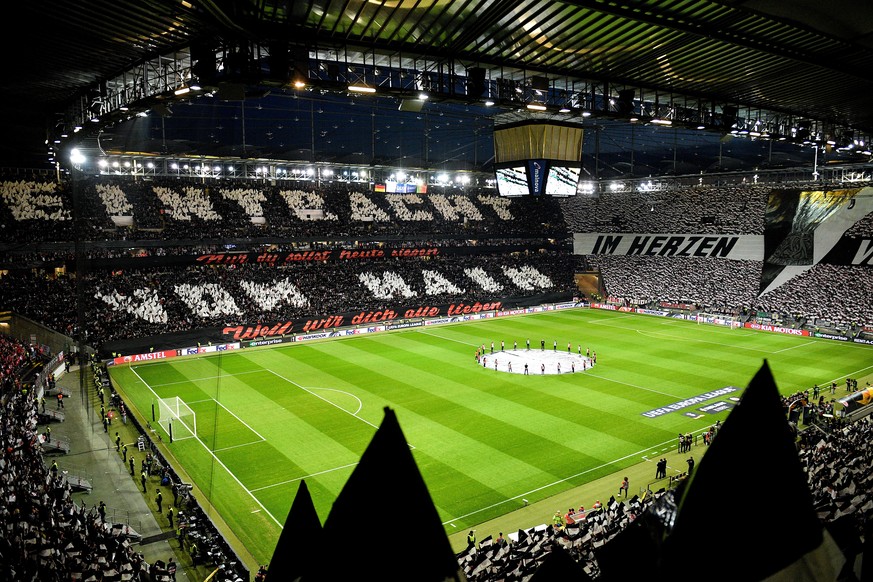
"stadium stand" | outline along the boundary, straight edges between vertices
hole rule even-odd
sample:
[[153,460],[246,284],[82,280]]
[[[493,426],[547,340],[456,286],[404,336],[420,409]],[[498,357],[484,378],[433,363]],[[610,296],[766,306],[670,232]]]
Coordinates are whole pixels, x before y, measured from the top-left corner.
[[[493,296],[522,298],[546,294],[573,296],[573,264],[564,253],[546,252],[533,255],[476,255],[374,260],[363,263],[348,261],[330,263],[308,262],[276,267],[256,264],[157,268],[94,273],[87,279],[91,294],[87,311],[97,314],[88,339],[96,345],[110,340],[281,318],[293,318],[378,309],[386,304],[413,300],[438,305],[460,301],[481,300]],[[0,280],[0,286],[9,308],[54,327],[70,331],[69,321],[75,321],[74,280],[66,277],[49,278],[15,270]]]
[[667,191],[635,192],[605,192],[597,197],[585,194],[559,199],[565,219],[571,232],[699,233],[704,234],[764,234],[764,213],[770,186],[746,186],[732,185],[728,186],[685,187]]
[[[171,579],[167,565],[158,560],[148,564],[134,542],[141,542],[141,536],[127,524],[113,522],[98,506],[77,505],[71,496],[74,491],[91,488],[82,478],[58,470],[57,462],[48,462],[57,438],[38,430],[40,402],[48,385],[48,358],[32,346],[5,336],[0,336],[0,397],[3,406],[0,416],[2,453],[0,457],[0,486],[3,502],[0,506],[0,526],[4,532],[0,545],[0,555],[9,580],[97,580],[151,582]],[[214,579],[229,582],[239,581],[248,575],[203,511],[186,490],[180,500],[180,535],[183,546],[194,553],[196,560],[216,568]],[[169,483],[184,486],[171,467],[155,452],[154,474],[165,476]],[[97,364],[91,363],[97,378],[106,373]],[[103,384],[98,380],[94,384],[95,389]]]
[[[2,306],[98,348],[132,338],[144,345],[157,345],[154,338],[237,324],[375,310],[403,302],[439,304],[494,298],[531,303],[579,295],[573,275],[588,268],[599,272],[611,298],[629,305],[692,304],[696,310],[750,317],[759,312],[779,314],[796,324],[858,332],[873,327],[869,268],[819,263],[794,279],[792,284],[759,296],[762,261],[660,256],[574,255],[569,252],[570,232],[763,234],[767,186],[687,188],[659,199],[619,193],[554,201],[506,200],[481,192],[452,191],[427,197],[351,191],[346,187],[262,186],[244,189],[228,181],[205,186],[176,180],[143,182],[101,178],[76,187],[88,215],[86,241],[79,256],[62,246],[76,236],[70,223],[72,187],[45,181],[0,181],[3,242],[32,236],[33,246],[10,249],[10,270],[0,278]],[[7,340],[3,348],[4,423],[22,438],[4,467],[7,487],[15,479],[58,500],[33,512],[58,512],[55,519],[74,547],[50,548],[31,543],[34,525],[7,524],[23,531],[10,539],[22,558],[15,566],[24,576],[53,571],[85,576],[102,568],[85,561],[79,545],[99,543],[113,549],[116,571],[130,573],[133,580],[160,575],[125,543],[126,535],[68,500],[75,482],[51,475],[42,457],[52,447],[33,432],[39,413],[33,396],[23,392],[21,365],[34,357],[23,344]],[[593,579],[603,575],[604,549],[643,515],[670,503],[687,479],[680,479],[665,489],[625,501],[609,500],[603,509],[563,527],[535,526],[517,533],[509,545],[484,544],[456,555],[458,567],[469,580],[526,579],[560,547]],[[822,422],[800,440],[800,453],[821,523],[839,524],[841,536],[857,546],[871,511],[870,455],[858,445],[870,437],[870,421],[844,425]],[[239,563],[201,508],[191,503],[183,519],[196,558],[215,565]],[[250,254],[338,253],[344,250],[359,252],[362,260],[310,260],[277,265],[235,261],[206,264],[197,258]],[[392,248],[440,251],[420,257],[371,256],[366,253]],[[868,237],[872,229],[867,218],[853,225],[846,235]],[[156,464],[175,483],[182,482],[155,449]],[[69,273],[81,259],[91,260],[81,282]],[[836,469],[833,458],[851,453],[853,462]],[[830,416],[827,402],[814,406],[818,420]],[[90,314],[87,329],[78,329],[78,309]],[[97,364],[90,366],[98,386],[105,371]],[[87,290],[84,305],[77,303],[77,283]],[[18,466],[37,460],[39,470]]]
[[761,263],[754,261],[739,261],[702,258],[592,255],[587,258],[591,265],[601,271],[610,295],[635,303],[647,304],[659,301],[695,303],[701,310],[722,313],[740,313],[744,308],[753,304],[757,295]]
[[[807,319],[809,324],[814,326],[841,329],[850,329],[873,326],[873,306],[870,302],[870,291],[873,287],[873,273],[869,267],[819,264],[793,279],[790,285],[784,285],[759,297],[755,304],[759,311],[770,311],[790,313]],[[839,301],[834,301],[834,297],[840,297]]]
[[557,200],[506,199],[491,193],[474,193],[454,188],[445,188],[427,195],[364,192],[361,186],[340,184],[315,187],[309,182],[242,188],[223,179],[207,186],[198,180],[158,178],[136,181],[103,177],[78,180],[74,189],[72,184],[31,180],[7,180],[0,183],[0,194],[5,205],[0,212],[0,240],[73,241],[73,206],[87,219],[83,235],[86,240],[182,240],[195,241],[269,237],[273,243],[286,239],[336,238],[368,236],[389,239],[401,237],[488,238],[513,236],[566,238],[567,232]]

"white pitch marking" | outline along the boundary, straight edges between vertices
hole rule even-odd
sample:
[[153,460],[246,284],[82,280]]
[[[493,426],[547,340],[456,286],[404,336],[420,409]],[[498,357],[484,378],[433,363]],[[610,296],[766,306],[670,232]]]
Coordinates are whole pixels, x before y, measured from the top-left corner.
[[601,464],[600,466],[591,468],[584,471],[519,494],[512,497],[484,507],[460,516],[456,516],[449,520],[442,522],[442,525],[449,525],[455,520],[461,520],[477,514],[486,511],[515,500],[524,498],[534,493],[541,491],[603,468],[626,459],[639,456],[644,452],[653,449],[649,447],[641,451],[630,454],[610,462]]
[[245,446],[249,446],[262,443],[262,442],[266,442],[264,438],[262,440],[246,443],[225,447],[214,449],[215,452],[220,452],[228,450]]
[[442,339],[446,341],[450,341],[470,346],[476,346],[477,344],[472,343],[456,339],[443,336],[432,332],[421,330],[417,330],[418,332],[423,334],[428,335]]
[[336,389],[331,388],[315,387],[310,388],[316,390],[322,390],[338,392],[349,396],[357,400],[358,404],[358,409],[351,415],[356,416],[358,412],[360,412],[363,407],[362,401],[355,395],[347,391]]
[[305,479],[339,470],[346,469],[346,468],[355,466],[359,463],[357,462],[313,473],[303,476],[268,485],[252,489],[253,492],[296,482]]
[[665,338],[680,341],[711,344],[732,349],[739,349],[756,352],[773,353],[768,350],[764,350],[759,348],[744,347],[736,344],[711,341],[707,340],[677,336],[670,334],[666,334],[659,332],[651,332],[639,330],[634,330],[639,334],[657,339]]
[[218,376],[205,377],[165,383],[152,385],[155,387],[160,387],[173,385],[180,384],[192,383],[196,382],[222,378],[228,376],[237,376],[247,374],[263,373],[266,370],[254,370],[252,371],[240,372],[233,374],[226,374]]
[[[283,524],[273,516],[243,483],[239,479],[218,457],[197,435],[192,435],[225,471],[236,481],[240,488],[245,491],[264,512],[282,529]],[[136,371],[134,367],[131,367],[131,370],[156,398],[160,399],[149,384],[143,380],[141,376]]]
[[315,393],[311,390],[295,382],[272,370],[267,369],[273,374],[289,383],[301,389],[331,405],[337,408],[343,412],[350,415],[374,428],[378,429],[378,426],[352,413],[327,399]]
[[597,321],[586,322],[590,325],[608,325],[612,322],[618,319],[622,319],[636,316],[638,314],[627,314],[608,318],[604,318]]
[[587,375],[593,377],[607,381],[620,384],[642,390],[677,399],[682,398],[681,396],[676,395],[665,392],[660,391],[613,379],[603,376],[601,376],[591,372],[587,372]]
[[214,401],[223,408],[235,418],[240,422],[246,426],[249,430],[258,436],[261,440],[267,440],[263,436],[256,431],[247,423],[240,418],[233,412],[217,400]]
[[810,341],[800,343],[796,345],[781,349],[773,351],[772,353],[780,353],[798,348],[816,344],[816,342]]

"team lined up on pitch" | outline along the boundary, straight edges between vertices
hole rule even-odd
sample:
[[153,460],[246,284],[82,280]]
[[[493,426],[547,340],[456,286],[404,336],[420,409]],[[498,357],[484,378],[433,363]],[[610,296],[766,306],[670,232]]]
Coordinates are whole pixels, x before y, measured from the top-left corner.
[[536,374],[543,375],[582,372],[587,371],[597,363],[597,353],[586,346],[584,350],[580,343],[574,353],[572,342],[567,343],[566,352],[558,349],[558,342],[554,339],[551,351],[547,350],[545,340],[540,340],[540,350],[531,350],[531,343],[527,338],[523,348],[519,349],[518,342],[514,341],[511,348],[507,349],[504,341],[500,341],[498,350],[492,340],[488,349],[484,343],[476,348],[475,357],[478,365],[498,371],[527,375]]

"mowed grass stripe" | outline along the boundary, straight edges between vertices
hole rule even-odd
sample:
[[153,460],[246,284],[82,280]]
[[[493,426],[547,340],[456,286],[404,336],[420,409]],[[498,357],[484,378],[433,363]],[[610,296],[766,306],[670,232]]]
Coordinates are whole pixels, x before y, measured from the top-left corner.
[[[588,388],[599,381],[590,379],[587,373],[565,374],[561,376],[533,377],[494,371],[476,366],[474,358],[463,356],[462,363],[448,362],[438,369],[441,377],[444,370],[460,370],[463,392],[462,397],[469,397],[469,388],[474,387],[482,392],[499,395],[499,399],[487,399],[480,406],[482,411],[492,416],[514,416],[513,423],[523,426],[527,423],[533,426],[547,426],[547,430],[561,433],[564,444],[596,455],[598,448],[609,449],[632,443],[636,449],[641,443],[634,431],[626,431],[621,426],[624,417],[615,417],[602,410],[625,409],[632,403],[627,397],[627,391],[619,389],[613,384],[612,389],[591,406],[592,391]],[[424,343],[433,342],[433,336],[410,332],[408,340]],[[653,399],[647,410],[664,404],[664,400]],[[428,381],[425,385],[439,385],[441,394],[445,384],[438,382],[432,384]],[[536,357],[538,350],[532,350],[532,357]],[[665,439],[672,435],[664,434]]]
[[350,418],[334,407],[280,378],[273,372],[267,370],[267,379],[247,375],[242,377],[247,389],[234,391],[246,402],[263,401],[266,407],[253,424],[269,443],[217,451],[218,455],[229,469],[235,473],[252,493],[273,515],[286,516],[301,479],[317,474],[317,479],[308,479],[308,485],[315,496],[319,491],[324,502],[315,505],[326,511],[331,507],[328,501],[336,498],[372,436],[375,428]]
[[[701,430],[727,413],[694,420],[678,412],[648,420],[640,412],[731,384],[744,388],[766,357],[784,394],[870,366],[872,350],[864,347],[615,312],[579,309],[481,321],[222,354],[221,369],[238,371],[233,385],[242,402],[224,401],[226,382],[219,385],[222,402],[250,424],[270,442],[255,455],[247,455],[248,445],[216,453],[236,472],[253,472],[244,482],[272,514],[285,516],[301,479],[305,478],[320,516],[324,518],[354,467],[342,467],[342,461],[357,462],[383,417],[385,405],[394,409],[442,518],[455,520],[453,527],[468,527],[517,507],[519,494],[538,500],[628,466],[642,455],[673,444],[677,433]],[[505,341],[508,350],[516,340],[522,350],[528,336],[535,351],[544,338],[548,352],[556,339],[560,353],[566,353],[567,340],[598,351],[598,365],[591,373],[527,378],[475,366],[475,346]],[[165,376],[167,382],[187,378],[204,394],[211,392],[195,385],[218,374],[204,357],[175,360],[200,363]],[[263,532],[244,532],[253,539],[262,533],[269,542],[250,548],[267,561],[277,536],[266,526]],[[201,466],[208,485],[222,481],[214,462],[206,456]],[[286,380],[262,381],[261,374],[246,374],[260,365]],[[246,512],[251,500],[237,504],[221,501],[228,511]],[[243,412],[248,397],[260,403]],[[239,524],[256,523],[240,515]],[[232,493],[215,489],[217,498]]]
[[[263,512],[259,498],[250,493],[241,491],[236,474],[240,472],[239,468],[227,470],[215,462],[216,457],[205,449],[201,441],[193,439],[172,443],[172,453],[229,526],[259,561],[268,561],[280,529],[275,516],[286,516],[291,499],[282,504],[263,505],[269,509]],[[113,380],[127,386],[141,417],[146,416],[154,397],[130,367],[112,369]],[[178,379],[178,371],[170,371]],[[200,360],[196,358],[188,361],[194,362]]]
[[[426,415],[426,420],[439,422],[451,432],[446,434],[429,424],[420,434],[440,436],[434,442],[436,449],[426,448],[416,432],[407,431],[407,438],[424,452],[436,456],[433,450],[439,450],[456,463],[469,454],[472,466],[477,467],[473,459],[485,455],[489,460],[489,467],[481,467],[482,479],[504,479],[519,472],[518,467],[510,468],[500,463],[501,449],[512,449],[515,457],[535,465],[542,473],[535,482],[529,477],[536,474],[524,470],[524,490],[560,479],[576,473],[580,464],[593,466],[602,464],[604,457],[591,457],[590,453],[602,447],[604,452],[618,445],[605,435],[604,427],[615,424],[614,419],[606,418],[603,425],[596,430],[586,428],[573,418],[574,412],[559,402],[553,403],[554,409],[541,413],[535,408],[520,406],[481,392],[477,394],[464,384],[460,389],[464,396],[464,402],[450,402],[423,412],[420,408],[407,406],[408,410]],[[439,386],[431,394],[431,401],[449,392],[456,392],[445,382],[431,382],[439,379],[421,371],[418,377],[421,386]],[[543,399],[531,393],[527,385],[522,390],[527,393],[527,402],[538,402]],[[514,380],[531,382],[532,378],[515,375]],[[495,374],[507,377],[514,375],[483,371],[489,378]],[[452,434],[460,432],[466,439],[452,439]],[[482,373],[472,362],[469,368],[475,373]],[[352,343],[357,349],[366,344],[358,340]],[[502,407],[516,410],[501,412]],[[400,388],[408,394],[408,385]],[[622,449],[630,444],[622,440]],[[457,441],[456,448],[451,445],[453,440]]]
[[[296,461],[302,468],[301,474],[310,474],[357,461],[374,434],[377,426],[351,415],[357,407],[358,400],[345,392],[325,391],[318,388],[304,387],[296,383],[292,371],[298,372],[303,363],[296,359],[293,366],[289,367],[289,357],[285,350],[255,352],[251,356],[270,373],[266,382],[247,382],[251,396],[266,403],[266,407],[261,414],[261,419],[257,421],[258,431],[274,444],[279,452]],[[340,405],[331,404],[340,399]]]
[[289,499],[283,513],[281,507],[269,506],[263,503],[260,497],[241,492],[239,485],[193,438],[172,444],[174,455],[183,463],[188,474],[192,476],[203,494],[215,508],[228,526],[240,540],[259,561],[269,561],[281,530],[280,523],[284,523],[291,501]]
[[225,376],[258,371],[257,367],[253,367],[239,352],[226,353],[222,352],[198,356],[166,359],[148,363],[134,365],[139,375],[151,386],[171,385],[178,382],[193,381],[207,383],[219,380]]
[[[163,376],[174,378],[177,383],[168,388],[193,402],[197,399],[220,397],[226,407],[244,414],[249,409],[248,423],[272,443],[286,443],[284,450],[273,446],[224,451],[219,450],[216,454],[243,483],[247,489],[253,489],[331,469],[337,465],[325,465],[325,460],[335,458],[347,465],[355,463],[372,437],[375,428],[367,426],[365,432],[360,431],[361,423],[354,423],[354,451],[345,446],[326,451],[335,436],[345,434],[341,428],[344,418],[338,415],[333,407],[279,378],[273,373],[248,360],[244,354],[227,355],[198,358],[187,374],[176,370]],[[214,401],[196,403],[200,428],[210,427],[201,438],[209,450],[221,449],[252,441],[259,437],[242,429],[236,419]],[[222,372],[217,366],[243,359],[247,363],[233,367],[242,371],[260,370],[259,374],[246,373],[235,376]],[[190,391],[177,379],[199,374],[207,390]],[[320,418],[322,428],[306,432],[299,429],[312,426]],[[298,412],[293,415],[280,414],[283,407]],[[348,478],[351,468],[342,473],[343,482]],[[326,418],[318,409],[330,409]],[[292,448],[296,463],[288,458]],[[336,496],[341,485],[331,492]],[[268,394],[267,398],[258,396],[262,392]],[[211,437],[217,435],[217,442]]]
[[[521,430],[515,425],[507,425],[498,419],[469,407],[475,405],[486,409],[482,394],[474,395],[476,389],[467,384],[459,384],[447,379],[441,374],[435,374],[427,371],[419,358],[420,369],[401,365],[397,360],[403,360],[396,345],[388,357],[380,355],[385,352],[378,343],[357,341],[348,343],[348,347],[370,354],[367,360],[378,362],[383,359],[384,366],[377,366],[383,370],[392,361],[399,377],[389,377],[372,368],[368,375],[378,395],[395,407],[417,415],[432,424],[436,423],[452,432],[464,435],[469,439],[465,447],[483,441],[483,437],[493,433],[504,435],[511,440],[534,442],[539,441],[544,447],[559,450],[563,446],[552,439]],[[411,429],[404,430],[409,442],[419,449],[418,433],[425,439],[436,428],[428,425],[427,430],[416,431],[414,421]],[[518,415],[529,415],[535,412],[525,407]],[[336,376],[341,368],[337,366],[328,366]],[[326,362],[338,356],[323,354]],[[404,413],[398,410],[398,418],[403,419]],[[485,399],[494,400],[492,396],[484,394]],[[339,376],[340,380],[345,381],[350,379]],[[445,364],[437,362],[444,370]],[[541,470],[545,470],[545,466],[537,466]],[[470,366],[477,373],[475,365]],[[444,440],[445,434],[439,440]]]
[[[608,352],[601,350],[598,355],[597,375],[610,377],[673,397],[682,398],[731,384],[738,378],[745,382],[748,377],[745,369],[739,369],[738,361],[744,362],[743,366],[760,367],[764,353],[755,349],[751,358],[747,352],[736,353],[730,350],[735,345],[725,341],[700,343],[694,335],[671,334],[670,339],[664,338],[648,341],[627,332],[636,330],[632,328],[619,332],[614,328],[600,332],[598,340],[609,346]],[[651,325],[655,321],[641,316],[638,323]],[[653,403],[647,400],[646,405]]]
[[[296,492],[295,480],[311,475],[310,470],[290,461],[286,452],[280,452],[272,445],[260,444],[220,451],[214,453],[243,484],[249,490],[271,485],[283,480],[291,482],[277,491],[265,490],[252,493],[268,510],[271,515],[286,516],[292,499],[288,494],[292,486]],[[261,381],[266,377],[272,378],[274,387],[277,382],[274,374],[261,368],[261,374],[247,374],[234,377],[220,372],[214,376],[200,378],[209,386],[207,390],[192,389],[181,381],[183,377],[208,373],[204,368],[221,364],[240,358],[241,354],[233,358],[215,356],[197,359],[197,365],[184,372],[176,370],[153,371],[153,379],[173,378],[173,390],[189,397],[216,396],[217,391],[226,402],[231,399],[230,405],[240,408],[257,399],[240,384],[245,384],[263,387],[270,383]],[[177,450],[184,465],[192,467],[194,474],[202,476],[196,482],[217,507],[224,505],[225,498],[237,488],[225,484],[221,487],[215,487],[215,479],[222,480],[221,475],[216,473],[213,459],[202,445],[193,446],[182,440]],[[214,445],[211,438],[202,439],[208,449],[221,448],[224,435],[234,435],[241,424],[214,401],[192,404],[202,409],[197,411],[201,427],[209,426],[220,441]],[[279,422],[276,433],[269,437],[270,442],[303,444],[304,458],[310,458],[318,465],[311,468],[321,472],[334,468],[324,466],[325,457],[322,445],[332,440],[322,431],[310,439],[290,441],[287,422]],[[357,440],[359,450],[353,453],[345,452],[351,465],[333,476],[323,474],[319,476],[320,485],[311,488],[315,491],[323,490],[323,499],[335,499],[373,433],[372,426],[368,432]],[[324,407],[329,406],[295,387],[292,391],[285,390],[287,383],[280,380],[280,393],[286,395],[290,392],[301,395],[306,404]],[[279,420],[274,413],[263,417],[271,420],[265,425],[259,424],[259,431],[269,432],[269,425]],[[324,421],[324,426],[332,427],[334,435],[339,424],[337,417]],[[304,410],[303,414],[310,419],[318,416],[311,410]],[[250,364],[236,369],[253,370]],[[306,447],[307,440],[316,446]],[[321,504],[323,508],[329,509],[329,504]],[[215,378],[220,378],[221,390]],[[260,510],[253,507],[252,512],[256,513]],[[334,486],[326,487],[332,480]],[[297,426],[308,424],[298,422]]]
[[[427,461],[427,455],[420,453],[418,449],[440,448],[445,446],[452,440],[456,441],[458,437],[424,417],[415,418],[418,415],[404,415],[404,406],[395,404],[399,417],[403,417],[412,424],[426,424],[430,427],[420,433],[427,435],[428,442],[423,441],[416,445],[415,455],[422,471],[428,471],[427,466],[433,465],[435,461]],[[335,376],[334,385],[350,384],[350,378],[346,378],[343,373],[344,367],[332,363],[338,348],[315,344],[304,350],[294,350],[293,353],[317,360],[321,366],[321,370],[331,370],[331,375]],[[453,474],[450,480],[444,472],[441,479],[447,479],[468,491],[479,491],[482,495],[493,498],[505,496],[473,477],[460,472],[455,469],[450,469]],[[512,471],[525,471],[533,475],[539,474],[539,470],[528,467],[513,457],[501,454],[497,451],[490,450],[485,453],[492,455],[493,466],[481,466],[489,481],[493,478],[497,457],[503,456],[505,463],[513,464]],[[379,408],[381,415],[385,396],[384,387],[394,382],[374,371],[365,375],[371,390],[377,391],[380,399]],[[483,452],[475,448],[476,442],[464,442],[461,450],[470,455],[470,462],[474,467],[473,459],[480,458]],[[354,354],[343,353],[343,357],[352,361],[371,361],[371,350],[362,350],[362,355],[356,358]],[[362,343],[373,343],[357,338],[343,343],[346,348],[353,346],[360,347]],[[456,464],[462,455],[450,455],[452,462]],[[384,346],[374,348],[376,353],[384,353]],[[399,353],[395,345],[389,352],[395,356]],[[407,386],[398,388],[401,391],[409,391]],[[407,437],[413,444],[416,438]],[[320,378],[320,383],[325,383],[326,379]],[[448,490],[457,492],[456,488],[452,487]]]
[[[604,414],[601,410],[622,409],[628,407],[622,392],[613,384],[608,396],[614,398],[615,402],[597,402],[597,407],[588,407],[585,403],[590,400],[590,393],[578,387],[576,383],[585,381],[585,374],[567,375],[560,377],[532,378],[477,368],[473,357],[461,356],[466,364],[454,365],[450,362],[439,362],[439,378],[421,376],[423,386],[439,386],[439,394],[454,393],[452,385],[445,382],[453,377],[452,370],[459,370],[462,381],[460,392],[462,398],[469,398],[471,388],[493,390],[501,395],[500,400],[488,400],[479,406],[491,416],[515,408],[506,401],[516,393],[505,388],[515,385],[521,388],[517,402],[525,407],[514,416],[513,423],[524,427],[526,422],[535,427],[546,426],[548,435],[560,434],[564,445],[596,455],[600,449],[607,450],[617,446],[624,452],[630,449],[637,450],[645,443],[639,431],[623,428],[626,418]],[[404,334],[403,342],[433,343],[435,336],[420,332]],[[671,439],[675,435],[672,428],[655,437],[664,440]],[[545,386],[551,391],[547,394],[537,393],[538,386]],[[653,401],[647,409],[663,405],[665,400]],[[421,369],[427,369],[426,360],[422,360]],[[591,419],[596,419],[594,428],[590,428]],[[564,384],[568,384],[561,390],[553,389]],[[599,462],[604,459],[598,454],[595,461]],[[533,411],[541,411],[544,415],[538,415]],[[427,352],[436,354],[437,350]],[[356,338],[355,344],[361,341]]]
[[873,366],[873,346],[841,343],[823,339],[797,339],[798,343],[804,344],[802,348],[775,353],[767,359],[781,375],[776,378],[777,382],[799,375],[805,376],[803,386],[810,387],[812,383],[824,384],[826,382],[844,380],[847,375],[857,376],[868,374]]
[[[150,371],[150,377],[159,384],[151,388],[161,398],[179,397],[195,412],[198,426],[198,435],[209,450],[232,447],[264,439],[251,424],[257,416],[251,409],[258,405],[247,396],[246,384],[268,376],[264,369],[257,372],[235,375],[225,372],[220,366],[233,360],[240,360],[238,356],[203,358],[191,362],[196,364],[188,367],[183,361],[167,362],[163,368],[156,368]],[[170,382],[166,382],[166,378],[175,378]]]
[[[195,446],[189,453],[191,459],[199,458],[201,463],[208,465],[212,460],[209,451],[222,461],[247,490],[273,481],[276,477],[267,475],[273,471],[296,469],[286,459],[284,460],[254,427],[265,406],[247,386],[270,377],[269,371],[252,366],[250,361],[243,366],[231,364],[245,358],[236,354],[232,357],[210,357],[191,360],[192,366],[186,367],[183,361],[168,362],[162,367],[152,371],[151,378],[196,376],[189,385],[177,379],[171,384],[160,386],[154,390],[162,397],[179,396],[188,403],[196,415],[198,436],[202,451]],[[218,367],[227,364],[238,370],[259,370],[257,374],[248,373],[235,376]],[[237,458],[245,459],[243,463],[235,462]],[[210,368],[215,375],[208,376]]]

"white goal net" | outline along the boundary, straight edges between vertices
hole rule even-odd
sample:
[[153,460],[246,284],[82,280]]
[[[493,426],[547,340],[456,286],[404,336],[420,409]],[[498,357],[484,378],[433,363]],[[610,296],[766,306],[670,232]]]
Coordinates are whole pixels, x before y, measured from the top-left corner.
[[158,416],[157,420],[159,424],[170,437],[170,442],[195,437],[197,433],[196,430],[196,416],[192,409],[180,398],[178,396],[170,398],[159,399]]
[[741,328],[741,323],[738,317],[734,316],[698,312],[695,317],[698,324],[706,324],[727,326],[733,329]]

